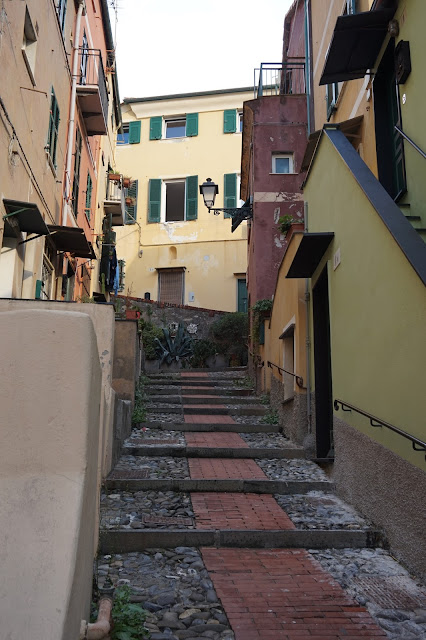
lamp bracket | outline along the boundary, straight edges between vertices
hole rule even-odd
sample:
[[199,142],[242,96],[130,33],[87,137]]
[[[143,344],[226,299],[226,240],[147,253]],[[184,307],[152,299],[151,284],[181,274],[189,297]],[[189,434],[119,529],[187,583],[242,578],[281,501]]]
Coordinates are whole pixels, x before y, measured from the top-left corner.
[[241,220],[247,220],[253,218],[253,212],[252,207],[250,204],[249,206],[233,208],[208,208],[209,214],[211,211],[215,215],[220,215],[222,212],[227,214],[233,218],[237,216],[241,216]]

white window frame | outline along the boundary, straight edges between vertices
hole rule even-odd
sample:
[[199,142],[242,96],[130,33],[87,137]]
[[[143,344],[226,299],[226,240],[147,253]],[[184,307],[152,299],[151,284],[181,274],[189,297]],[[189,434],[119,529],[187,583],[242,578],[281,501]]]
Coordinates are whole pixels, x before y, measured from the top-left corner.
[[[167,224],[172,224],[184,222],[186,221],[186,178],[178,178],[174,179],[162,179],[161,200],[161,222]],[[173,183],[184,183],[184,216],[183,220],[167,221],[166,218],[166,209],[167,189],[167,185]]]
[[[162,139],[166,140],[179,139],[186,137],[186,115],[181,115],[183,116],[177,116],[163,117],[163,124]],[[168,123],[173,122],[178,122],[176,121],[182,122],[184,123],[185,129],[185,134],[182,136],[175,136],[167,138],[167,127]]]
[[[120,133],[117,133],[117,143],[116,141],[117,146],[121,146],[130,145],[129,140],[130,130],[129,124],[128,122],[122,124],[123,134],[122,132],[123,137],[125,133],[127,133],[127,141],[121,140],[119,140],[119,137]],[[124,130],[125,126],[126,128],[126,132]]]
[[242,133],[243,127],[243,110],[237,110],[236,132],[237,133]]
[[27,6],[25,12],[25,17],[23,39],[22,47],[21,47],[23,56],[29,76],[34,87],[36,85],[35,76],[34,77],[36,60],[37,42],[37,34],[35,30]]
[[[271,170],[271,174],[281,175],[285,175],[294,174],[294,157],[293,153],[280,153],[272,153]],[[276,171],[276,159],[283,159],[281,158],[289,159],[289,171],[286,173]]]
[[242,207],[244,204],[244,199],[243,201],[240,197],[241,187],[241,174],[237,172],[237,207]]

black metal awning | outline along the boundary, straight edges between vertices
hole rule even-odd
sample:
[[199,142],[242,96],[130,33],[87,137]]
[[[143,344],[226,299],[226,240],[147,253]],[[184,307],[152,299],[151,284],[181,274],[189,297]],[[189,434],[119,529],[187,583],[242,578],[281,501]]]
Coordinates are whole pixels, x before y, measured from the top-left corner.
[[304,233],[303,237],[298,248],[288,272],[286,278],[308,278],[312,277],[334,236],[334,232],[319,232],[317,233]]
[[44,235],[48,235],[49,231],[47,226],[37,205],[33,203],[8,199],[3,199],[3,203],[7,214],[3,218],[5,222],[5,236],[17,237],[15,232],[25,232],[31,234]]
[[48,225],[48,229],[50,234],[50,238],[54,245],[57,251],[60,251],[74,254],[77,257],[92,259],[97,259],[91,243],[87,241],[83,228],[75,227]]
[[388,24],[395,14],[395,8],[383,8],[383,9],[338,17],[324,67],[319,84],[324,85],[364,77],[368,69],[373,69],[388,29]]

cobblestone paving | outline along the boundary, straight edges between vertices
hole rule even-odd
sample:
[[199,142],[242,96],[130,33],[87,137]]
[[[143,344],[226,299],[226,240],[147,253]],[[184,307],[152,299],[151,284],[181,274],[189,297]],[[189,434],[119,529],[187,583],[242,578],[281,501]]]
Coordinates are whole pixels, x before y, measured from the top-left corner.
[[146,456],[142,456],[122,455],[115,468],[117,470],[137,470],[146,469],[149,473],[147,478],[160,478],[164,479],[173,478],[180,478],[184,479],[189,478],[188,464],[186,458],[162,457],[161,458]]
[[310,461],[297,459],[293,460],[271,459],[256,459],[256,462],[269,479],[277,480],[302,481],[329,481],[327,475],[314,463]]
[[[123,491],[119,493],[103,493],[101,497],[101,527],[107,529],[132,529],[155,528],[167,529],[171,527],[181,529],[194,528],[194,523],[189,521],[194,515],[189,494],[169,491],[165,492],[157,491],[145,491],[129,492]],[[183,518],[186,522],[180,522]]]
[[108,576],[114,586],[130,583],[134,602],[139,602],[149,613],[145,626],[150,632],[152,640],[182,640],[187,639],[234,640],[235,636],[231,629],[223,608],[214,588],[199,551],[191,547],[178,547],[174,549],[149,549],[142,553],[134,553],[100,556],[98,560],[97,573],[98,585],[102,586]]
[[296,448],[295,444],[283,435],[279,433],[241,433],[240,435],[250,447],[261,448]]
[[331,529],[360,530],[368,528],[372,525],[364,519],[350,506],[334,495],[317,491],[312,491],[305,495],[276,495],[274,496],[280,506],[284,509],[298,529]]
[[169,440],[173,440],[174,444],[185,445],[185,437],[182,432],[174,430],[153,429],[144,427],[146,428],[134,428],[129,438],[125,441],[124,446],[131,446],[140,445],[145,443],[149,445],[151,440],[162,440],[166,446]]

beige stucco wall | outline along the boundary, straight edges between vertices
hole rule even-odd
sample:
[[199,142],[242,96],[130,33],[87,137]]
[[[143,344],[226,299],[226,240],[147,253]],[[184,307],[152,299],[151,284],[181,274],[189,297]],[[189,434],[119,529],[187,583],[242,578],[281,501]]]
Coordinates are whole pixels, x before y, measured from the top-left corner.
[[112,375],[114,344],[114,325],[115,321],[113,305],[107,305],[66,303],[57,301],[13,300],[0,300],[0,313],[9,311],[22,310],[30,316],[37,310],[59,311],[63,313],[76,312],[88,315],[93,323],[97,345],[97,358],[101,367],[102,377],[102,391],[98,399],[100,406],[100,418],[98,457],[98,492],[102,479],[111,471],[113,438],[115,393],[112,387]]
[[[305,189],[305,198],[309,204],[310,232],[334,231],[334,238],[312,279],[312,284],[327,264],[329,281],[331,346],[333,397],[342,399],[424,440],[425,436],[424,419],[426,409],[424,393],[424,364],[426,360],[426,335],[425,331],[426,301],[424,286],[416,273],[326,136],[323,134]],[[386,429],[373,429],[366,418],[345,412],[346,422],[412,464],[424,469],[424,455],[413,451],[410,442]],[[333,256],[339,248],[341,263],[333,270]]]
[[2,637],[12,640],[32,640],[36,638],[53,638],[68,640],[77,638],[81,619],[88,618],[92,583],[92,565],[95,549],[94,541],[98,507],[97,498],[97,454],[99,439],[99,402],[102,378],[93,323],[86,313],[47,311],[40,308],[29,313],[25,310],[0,313],[0,341],[1,345],[0,378],[2,417],[1,427],[2,443],[0,454],[0,528],[2,532],[0,562],[4,579],[0,581],[0,613]]
[[[152,101],[123,106],[123,118],[124,122],[141,119],[141,140],[139,144],[123,145],[116,148],[117,170],[138,180],[137,220],[141,228],[134,224],[117,229],[117,256],[126,260],[126,290],[131,289],[131,295],[143,297],[145,292],[150,292],[151,299],[158,299],[158,267],[186,267],[184,303],[191,306],[230,311],[237,310],[237,275],[245,274],[247,262],[247,226],[245,221],[235,233],[231,233],[231,220],[208,212],[200,195],[198,195],[198,217],[195,221],[147,223],[148,205],[148,182],[156,177],[167,181],[197,174],[200,185],[208,176],[219,185],[219,194],[214,206],[223,207],[223,175],[229,173],[240,174],[241,148],[241,133],[223,134],[223,113],[225,109],[242,109],[243,101],[252,98],[252,92],[234,93]],[[149,123],[152,116],[183,115],[187,113],[199,113],[198,136],[173,139],[149,140]],[[163,192],[162,203],[166,199]]]

